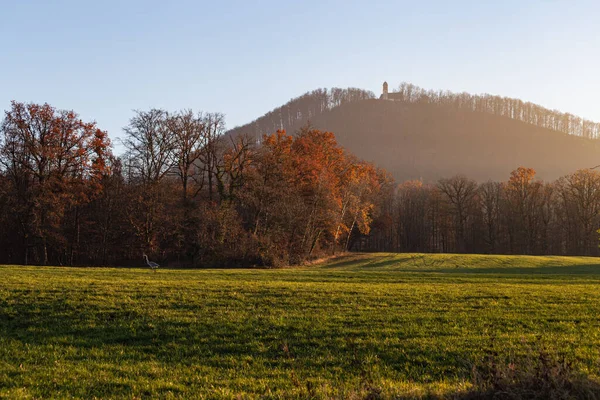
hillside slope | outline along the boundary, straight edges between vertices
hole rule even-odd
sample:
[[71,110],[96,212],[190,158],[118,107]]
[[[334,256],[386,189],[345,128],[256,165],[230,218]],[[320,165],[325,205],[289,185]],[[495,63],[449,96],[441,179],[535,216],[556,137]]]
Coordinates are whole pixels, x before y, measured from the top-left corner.
[[[588,168],[600,164],[600,141],[570,135],[500,116],[430,104],[416,104],[377,100],[372,99],[344,104],[314,117],[309,123],[316,128],[334,132],[342,145],[358,156],[388,170],[399,181],[421,178],[427,182],[457,174],[464,174],[479,181],[508,179],[509,172],[521,165],[537,169],[539,179],[551,180],[583,168]],[[299,122],[292,129],[298,129],[305,122]]]

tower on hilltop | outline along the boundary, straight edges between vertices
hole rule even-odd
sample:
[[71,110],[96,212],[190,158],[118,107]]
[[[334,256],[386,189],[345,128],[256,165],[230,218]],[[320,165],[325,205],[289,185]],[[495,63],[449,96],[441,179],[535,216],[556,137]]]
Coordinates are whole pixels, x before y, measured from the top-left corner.
[[383,84],[383,88],[382,97],[380,97],[384,100],[388,100],[388,84],[385,80]]

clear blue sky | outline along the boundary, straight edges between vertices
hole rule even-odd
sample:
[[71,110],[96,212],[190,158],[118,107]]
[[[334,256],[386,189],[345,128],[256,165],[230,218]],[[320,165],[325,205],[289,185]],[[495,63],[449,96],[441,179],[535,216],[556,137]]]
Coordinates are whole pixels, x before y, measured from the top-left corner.
[[228,128],[243,124],[305,92],[320,87],[358,87],[379,92],[384,79],[394,88],[404,80],[426,88],[496,94],[519,98],[600,121],[600,2],[593,0],[354,1],[350,0],[212,1],[142,1],[0,0],[0,109],[9,109],[10,101],[47,102],[59,108],[73,109],[87,120],[94,120],[115,139],[132,115],[132,110],[159,107],[171,110],[185,108],[226,113]]

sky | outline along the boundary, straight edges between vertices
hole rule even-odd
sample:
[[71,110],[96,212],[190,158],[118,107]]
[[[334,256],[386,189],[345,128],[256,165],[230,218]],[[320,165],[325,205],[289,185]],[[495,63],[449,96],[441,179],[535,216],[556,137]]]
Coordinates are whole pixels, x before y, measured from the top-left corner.
[[46,0],[0,0],[0,110],[8,110],[11,101],[48,103],[57,108],[74,110],[86,121],[94,120],[117,143],[134,110],[161,108],[172,111],[183,109],[225,113],[228,128],[244,124],[308,91],[324,87],[356,87],[380,93],[383,80],[389,81],[391,91],[405,81],[425,88],[474,93],[486,93],[518,98],[600,122],[600,3],[596,0],[442,0],[438,1],[268,0],[241,1],[143,0],[98,1]]

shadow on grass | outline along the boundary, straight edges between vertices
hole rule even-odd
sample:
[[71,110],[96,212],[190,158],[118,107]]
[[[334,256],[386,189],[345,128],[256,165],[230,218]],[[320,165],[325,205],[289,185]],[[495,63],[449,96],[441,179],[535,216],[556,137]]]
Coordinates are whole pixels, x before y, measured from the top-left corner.
[[459,255],[440,258],[432,258],[425,255],[395,255],[371,257],[367,254],[354,256],[350,255],[329,263],[319,268],[325,270],[333,270],[338,269],[344,271],[358,272],[362,271],[369,272],[376,272],[380,270],[384,272],[392,272],[456,274],[522,275],[595,275],[600,277],[600,261],[596,264],[566,265],[526,266],[515,265],[515,260],[498,258],[498,266],[478,267],[476,262],[471,263],[475,266],[464,265],[464,257]]
[[478,274],[501,275],[505,274],[516,275],[596,275],[600,277],[600,264],[591,264],[589,265],[563,266],[524,267],[475,268],[465,267],[430,269],[419,270],[422,272],[454,274],[452,273],[469,274]]
[[[19,306],[16,317],[8,318],[0,312],[0,337],[40,346],[51,345],[54,355],[62,345],[82,350],[66,357],[67,361],[88,363],[88,350],[96,348],[95,362],[117,365],[122,362],[142,362],[150,360],[167,365],[205,365],[225,371],[238,368],[242,361],[254,357],[262,358],[273,370],[288,371],[291,375],[325,374],[332,369],[342,369],[346,377],[358,377],[363,382],[352,398],[373,400],[390,398],[379,385],[383,377],[382,371],[391,370],[402,373],[407,380],[419,384],[452,377],[473,381],[472,389],[459,393],[450,393],[441,397],[430,395],[424,398],[470,399],[600,399],[600,385],[574,369],[571,363],[542,353],[518,365],[489,358],[470,371],[464,361],[469,356],[459,350],[454,351],[436,349],[431,353],[425,353],[420,345],[398,348],[386,348],[370,345],[360,336],[352,339],[339,335],[322,336],[314,332],[299,332],[293,326],[275,327],[269,324],[212,323],[208,321],[197,323],[158,319],[151,320],[141,312],[129,310],[109,311],[97,311],[92,315],[80,316],[75,308],[69,308],[61,299],[34,310]],[[85,392],[91,396],[110,397],[117,395],[128,397],[140,394],[128,384],[119,382],[88,387]],[[155,388],[142,395],[149,397],[161,397],[176,389],[169,387],[162,392]],[[306,387],[306,398],[315,397],[310,381],[297,383]],[[113,354],[113,345],[124,346],[125,352],[119,355]],[[56,310],[62,310],[62,318],[56,318]],[[97,349],[104,349],[104,353],[98,357]],[[46,354],[39,354],[40,360],[48,358]],[[19,380],[15,378],[13,382],[16,386]],[[335,361],[329,357],[335,353]]]
[[[169,366],[200,365],[224,371],[241,369],[247,360],[249,371],[257,364],[266,371],[278,370],[286,372],[297,370],[309,374],[331,375],[332,370],[344,371],[344,378],[366,377],[371,388],[366,390],[365,398],[376,399],[384,394],[375,387],[381,379],[400,375],[416,383],[430,383],[432,379],[441,381],[447,376],[468,380],[470,372],[459,360],[468,360],[468,349],[428,349],[418,343],[393,346],[382,344],[386,338],[367,328],[330,331],[321,330],[309,323],[303,325],[296,320],[284,320],[280,322],[241,312],[239,317],[228,317],[231,307],[236,307],[237,303],[215,309],[215,313],[195,314],[193,304],[197,307],[207,306],[205,302],[191,302],[189,307],[183,305],[186,301],[167,303],[155,298],[157,293],[128,293],[135,301],[124,303],[115,302],[109,297],[94,301],[86,291],[55,291],[43,293],[20,292],[8,301],[0,300],[0,339],[20,342],[20,354],[47,368],[53,368],[54,358],[64,357],[72,363],[110,365],[150,361]],[[498,388],[511,393],[523,394],[531,388],[546,394],[559,389],[575,398],[600,398],[584,396],[588,389],[595,397],[597,386],[595,382],[573,372],[552,375],[555,364],[546,368],[548,379],[542,374],[532,374],[498,381],[495,373],[478,372],[474,389],[449,398],[463,399],[484,398],[553,398],[549,397],[498,397]],[[110,397],[99,387],[87,389],[88,397]],[[131,387],[116,385],[108,393],[128,395]],[[19,381],[16,376],[9,384],[18,387]],[[400,262],[396,257],[379,263]],[[534,386],[542,378],[545,386]],[[158,398],[160,393],[155,389],[151,394]],[[560,378],[560,387],[553,383]],[[428,332],[429,336],[440,335]]]
[[[358,258],[350,256],[341,260],[332,262],[319,268],[324,270],[335,269],[345,269],[351,271],[356,271],[378,269],[383,269],[406,263],[412,260],[410,257],[403,257],[393,256],[373,258],[365,257]],[[402,268],[398,268],[398,272],[402,270]],[[415,269],[409,269],[412,271]]]
[[[333,370],[343,370],[346,376],[360,376],[373,368],[382,368],[404,372],[408,378],[419,382],[437,374],[440,380],[445,373],[457,373],[455,360],[467,357],[460,351],[442,351],[426,354],[418,343],[394,349],[387,348],[382,340],[371,342],[371,333],[366,329],[361,333],[345,330],[336,331],[320,330],[309,324],[276,325],[272,320],[253,317],[243,320],[231,320],[219,315],[196,319],[181,320],[176,316],[161,312],[153,316],[146,313],[143,306],[138,309],[101,309],[90,306],[83,308],[63,299],[58,298],[37,303],[22,302],[16,305],[10,314],[5,313],[0,302],[0,337],[12,343],[27,360],[18,359],[16,365],[33,362],[52,366],[53,357],[63,358],[72,363],[96,363],[117,365],[121,363],[156,362],[166,365],[201,365],[225,371],[238,368],[247,360],[264,364],[270,368],[286,370],[296,368],[313,373],[327,375]],[[427,372],[428,367],[436,371]]]

